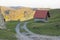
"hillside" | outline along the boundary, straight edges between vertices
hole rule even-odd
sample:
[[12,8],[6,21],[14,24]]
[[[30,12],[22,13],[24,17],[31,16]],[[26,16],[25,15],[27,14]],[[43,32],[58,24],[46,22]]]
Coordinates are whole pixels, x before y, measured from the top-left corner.
[[48,35],[59,36],[60,34],[60,9],[52,9],[49,11],[51,16],[48,21],[47,23],[37,22],[34,21],[34,19],[28,21],[29,23],[28,22],[27,26],[32,32],[43,35]]
[[1,9],[1,13],[2,13],[5,19],[5,21],[14,21],[18,20],[23,21],[27,20],[32,19],[35,12],[35,11],[30,8],[22,7],[21,8],[19,7],[15,8],[17,7],[5,7],[1,6],[0,9]]

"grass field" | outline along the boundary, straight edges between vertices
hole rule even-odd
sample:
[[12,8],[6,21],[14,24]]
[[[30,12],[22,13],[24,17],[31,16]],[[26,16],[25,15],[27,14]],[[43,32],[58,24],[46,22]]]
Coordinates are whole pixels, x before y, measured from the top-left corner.
[[15,35],[16,35],[15,28],[18,22],[19,21],[9,21],[11,22],[6,22],[6,25],[7,29],[1,30],[0,28],[0,39],[9,40],[17,40],[17,39]]
[[[34,22],[34,19],[28,21],[29,23],[28,22],[27,26],[32,32],[43,35],[47,35],[60,36],[60,9],[52,9],[54,10],[50,10],[51,19],[50,17],[48,21],[50,22],[44,23],[38,22]],[[15,33],[15,28],[18,22],[19,21],[8,21],[10,22],[6,22],[6,25],[7,29],[1,30],[0,28],[0,39],[9,40],[17,40],[16,36],[15,38],[16,31]],[[23,24],[21,24],[23,27],[24,22],[20,22]],[[24,32],[24,30],[21,30],[21,32]]]
[[53,9],[49,11],[51,16],[48,21],[47,23],[35,22],[34,19],[33,19],[29,21],[27,22],[29,22],[27,26],[32,32],[43,35],[47,35],[56,36],[60,36],[60,9]]

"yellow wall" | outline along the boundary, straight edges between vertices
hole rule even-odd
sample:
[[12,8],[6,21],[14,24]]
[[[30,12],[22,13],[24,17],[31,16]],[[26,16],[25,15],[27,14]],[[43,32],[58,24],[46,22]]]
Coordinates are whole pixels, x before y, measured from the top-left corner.
[[[23,7],[18,9],[14,9],[6,7],[0,7],[1,8],[1,12],[3,15],[6,21],[9,21],[14,20],[12,21],[18,20],[23,21],[28,20],[33,18],[35,11],[34,12],[31,8],[27,8]],[[9,14],[6,14],[5,12],[6,10],[10,10]],[[27,13],[27,15],[24,15],[25,10]],[[25,17],[24,18],[24,16],[25,16]]]

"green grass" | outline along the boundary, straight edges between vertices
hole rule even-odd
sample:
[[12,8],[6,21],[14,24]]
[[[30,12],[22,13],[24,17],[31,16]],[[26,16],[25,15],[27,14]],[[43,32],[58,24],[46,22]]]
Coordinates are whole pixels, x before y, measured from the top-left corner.
[[9,40],[17,40],[16,36],[15,38],[16,31],[15,33],[15,28],[18,22],[19,21],[8,21],[10,22],[6,22],[6,25],[7,29],[1,30],[0,31],[0,39],[3,39],[6,40],[4,39]]
[[[50,10],[51,17],[48,21],[50,22],[44,23],[38,22],[34,22],[34,19],[30,20],[27,21],[29,22],[27,26],[32,32],[43,35],[47,35],[60,36],[60,9],[56,9],[58,10]],[[16,36],[15,38],[16,31],[15,33],[15,28],[18,22],[19,21],[8,21],[10,22],[6,22],[6,25],[7,29],[1,30],[0,28],[0,39],[9,40],[17,40]],[[21,22],[21,26],[23,26],[24,22]],[[21,32],[25,32],[26,31],[21,29]]]
[[[2,29],[4,30],[0,29],[0,39],[9,40],[17,40],[16,35],[15,37],[16,33],[15,30],[17,23],[20,23],[17,21],[10,21],[6,22],[6,28],[8,29]],[[21,24],[21,28],[23,26],[24,22],[20,22]],[[23,31],[20,27],[21,31],[20,29],[21,32],[26,32],[24,29]]]
[[20,30],[21,34],[23,32],[27,32],[22,28],[24,24],[24,22],[19,22],[21,23],[20,26]]
[[60,36],[60,9],[53,9],[49,11],[51,16],[48,21],[47,23],[35,22],[34,19],[33,19],[29,21],[27,22],[29,22],[27,26],[32,32],[43,35],[47,35],[56,36]]

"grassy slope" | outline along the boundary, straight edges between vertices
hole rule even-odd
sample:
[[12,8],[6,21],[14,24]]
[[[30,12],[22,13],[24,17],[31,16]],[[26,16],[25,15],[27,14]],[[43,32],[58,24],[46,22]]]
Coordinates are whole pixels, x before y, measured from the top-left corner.
[[16,32],[15,31],[15,26],[16,26],[18,22],[16,21],[9,21],[11,22],[6,22],[6,25],[7,29],[1,30],[0,31],[0,39],[3,39],[6,40],[4,39],[9,40],[17,40],[15,36]]
[[29,22],[28,25],[27,25],[30,30],[35,33],[45,35],[52,35],[56,36],[60,35],[60,9],[53,9],[55,10],[50,10],[50,13],[51,17],[48,21],[50,22],[46,23],[36,22],[34,22],[34,20],[27,21]]
[[[39,22],[34,22],[34,20],[27,21],[29,22],[28,25],[27,25],[30,30],[35,33],[47,35],[60,35],[60,24],[59,26],[60,22],[60,10],[50,10],[51,16],[51,18],[50,18],[48,23],[39,23],[41,22],[37,23]],[[10,22],[6,22],[7,29],[3,30],[0,30],[0,39],[5,39],[12,40],[16,40],[16,37],[14,35],[16,34],[15,30],[15,26],[16,26],[18,22],[16,21],[12,21]],[[24,23],[23,21],[21,25],[25,24]],[[25,30],[20,30],[23,31]]]

